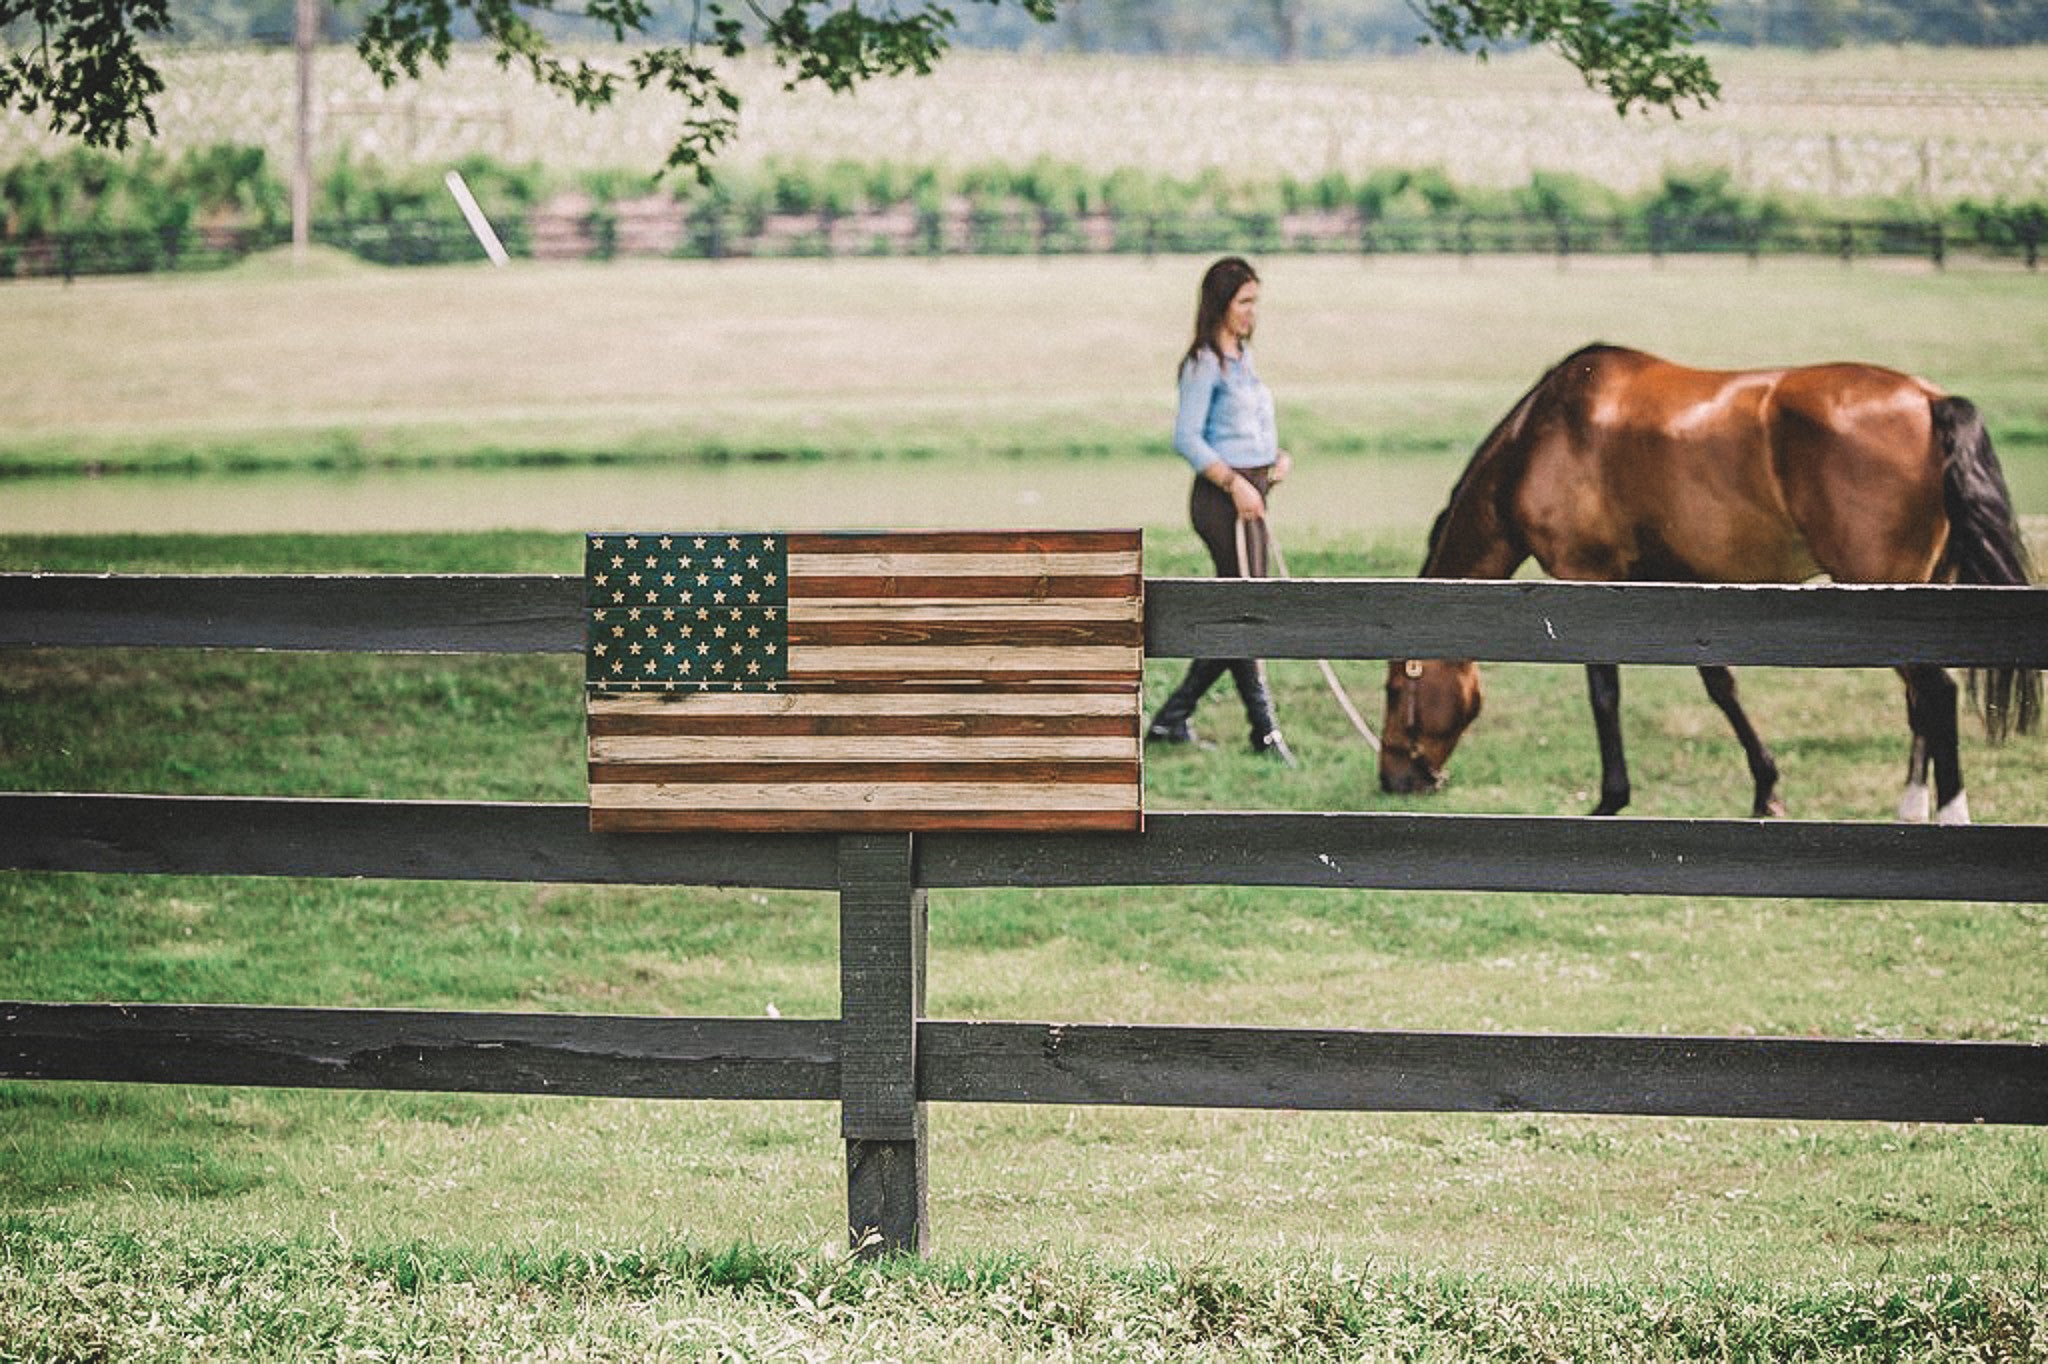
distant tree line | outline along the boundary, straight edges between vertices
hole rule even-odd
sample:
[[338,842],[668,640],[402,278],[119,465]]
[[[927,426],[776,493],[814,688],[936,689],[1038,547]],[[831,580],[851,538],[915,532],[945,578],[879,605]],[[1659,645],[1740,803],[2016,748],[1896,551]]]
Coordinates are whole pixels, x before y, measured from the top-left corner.
[[[1291,60],[1412,50],[1424,37],[1425,25],[1410,0],[1060,0],[1057,22],[1047,27],[1013,6],[958,5],[959,47],[1191,56],[1247,56]],[[2048,42],[2048,4],[2041,0],[1724,0],[1715,6],[1719,27],[1704,39],[1738,45],[1825,49],[1853,43],[1920,43],[1932,45],[2006,46]],[[290,43],[294,29],[294,0],[173,0],[171,38],[203,42]],[[364,5],[357,0],[323,4],[324,35],[332,41],[355,37]],[[691,6],[682,3],[651,19],[645,31],[652,38],[670,40],[687,32]]]

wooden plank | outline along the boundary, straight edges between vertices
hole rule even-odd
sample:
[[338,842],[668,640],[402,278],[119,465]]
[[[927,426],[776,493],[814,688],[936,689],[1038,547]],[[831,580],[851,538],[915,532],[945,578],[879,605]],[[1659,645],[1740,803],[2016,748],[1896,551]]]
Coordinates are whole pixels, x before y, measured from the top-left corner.
[[1115,548],[1079,553],[1047,552],[1031,545],[1029,533],[1021,533],[1005,548],[998,533],[990,533],[990,547],[970,554],[944,548],[918,548],[924,537],[914,532],[886,532],[875,535],[879,547],[855,552],[831,543],[832,536],[790,536],[788,566],[792,577],[841,577],[895,580],[912,577],[942,580],[963,577],[1033,578],[1038,580],[1115,575],[1129,579],[1141,571],[1138,533],[1115,535]]
[[1311,814],[1153,813],[1142,835],[1096,838],[992,834],[964,837],[939,832],[920,838],[920,883],[930,887],[1137,885],[1258,885],[1407,890],[1549,891],[1589,893],[2035,902],[2048,900],[2048,827],[1981,824],[1956,828],[1892,823],[1446,815],[1393,813]]
[[584,805],[301,799],[246,797],[0,793],[0,868],[23,870],[715,886],[827,890],[837,887],[836,842],[830,835],[695,834],[623,839],[591,833]]
[[[1881,823],[1457,815],[1168,813],[1150,815],[1143,834],[924,833],[919,836],[916,875],[920,887],[1253,885],[1412,890],[1463,890],[2029,902],[2048,902],[2048,827],[1988,825],[1949,828]],[[584,805],[520,804],[0,792],[0,869],[53,871],[378,877],[395,879],[677,884],[832,890],[837,884],[837,838],[828,834],[690,834],[648,839],[591,834]]]
[[1011,554],[1022,541],[1038,553],[1051,555],[1117,553],[1127,552],[1134,533],[1127,530],[1081,529],[993,530],[792,532],[787,538],[791,553],[806,554],[827,551],[879,554],[903,552],[908,546],[926,554]]
[[[956,704],[952,713],[892,713],[880,723],[871,717],[827,712],[721,715],[693,705],[686,707],[663,704],[654,712],[592,711],[586,719],[593,752],[599,752],[597,741],[659,736],[692,736],[712,740],[765,737],[860,737],[881,734],[893,742],[941,739],[1063,736],[1089,739],[1116,738],[1135,753],[1139,742],[1124,706],[1117,713],[1070,716],[1043,714],[968,713]],[[601,751],[605,758],[625,758],[632,750],[614,742]],[[852,697],[839,700],[871,700],[876,698]]]
[[913,880],[913,839],[907,835],[843,835],[839,841],[841,1014],[845,1046],[842,1132],[848,1138],[906,1139],[915,1135],[916,1102],[915,1061],[916,1023],[924,1007],[926,893]]
[[[790,590],[812,598],[852,598],[886,600],[906,595],[964,599],[1016,597],[1019,579],[1009,576],[927,576],[913,579],[887,576],[806,576],[792,573]],[[1144,581],[1134,573],[1114,576],[1049,575],[1036,580],[1033,592],[1043,597],[1131,599],[1139,595]]]
[[849,1245],[859,1259],[922,1254],[931,1244],[928,1187],[928,1146],[924,1138],[923,1109],[919,1110],[917,1137],[900,1140],[852,1139],[847,1140]]
[[833,1099],[839,1092],[838,1025],[835,1021],[648,1017],[191,1005],[16,1003],[0,1003],[0,1076],[23,1079],[716,1099]]
[[[1057,783],[1030,780],[1044,765],[1017,763],[1023,780],[948,780],[941,764],[913,765],[913,770],[894,780],[837,781],[828,777],[806,782],[801,768],[786,780],[767,779],[755,765],[737,765],[730,784],[690,784],[674,781],[608,784],[592,791],[593,816],[603,810],[623,809],[652,814],[668,811],[687,818],[700,812],[725,813],[740,807],[784,812],[793,827],[816,827],[841,813],[865,814],[886,811],[933,813],[960,810],[1027,819],[1067,812],[1097,813],[1134,808],[1139,795],[1134,766],[1118,764],[1107,785],[1063,778]],[[808,765],[811,771],[830,771],[831,764]],[[612,771],[600,763],[593,775]]]
[[[1069,616],[1046,620],[959,621],[950,619],[872,620],[839,618],[815,620],[815,608],[803,614],[792,611],[788,634],[791,647],[930,645],[963,648],[1112,645],[1134,650],[1142,645],[1142,623],[1136,618],[1099,621]],[[1120,653],[1114,664],[1126,665]]]
[[924,645],[857,647],[800,647],[792,641],[788,656],[788,680],[791,685],[865,676],[885,677],[954,676],[976,679],[989,673],[1027,678],[1111,678],[1127,675],[1136,681],[1143,657],[1136,647],[971,648]]
[[[988,769],[978,780],[1000,780],[1012,760],[1049,760],[1049,772],[1059,772],[1080,758],[1138,766],[1139,740],[1125,719],[1114,736],[1075,734],[1064,723],[1037,720],[1021,726],[973,725],[973,731],[914,735],[895,723],[832,733],[828,728],[810,724],[806,732],[760,735],[754,723],[736,723],[732,732],[601,737],[593,724],[589,760],[595,764],[636,764],[690,766],[709,762],[751,764],[822,762],[833,764],[940,762],[979,764]],[[685,780],[689,778],[650,778],[611,772],[603,780]]]
[[919,1030],[920,1088],[929,1101],[1097,1104],[1386,1111],[1538,1112],[1914,1122],[2048,1124],[2048,1044],[2009,1043],[1340,1031],[926,1021]]
[[1599,584],[1520,579],[1509,583],[1405,580],[1275,580],[1156,579],[1147,581],[1147,654],[1172,657],[1461,658],[1502,661],[1823,666],[1886,666],[1910,662],[1992,666],[2048,666],[2048,588]]
[[[1500,661],[1881,666],[1914,661],[1987,666],[2048,666],[2048,588],[1614,585],[1525,580],[1497,583],[1391,579],[1274,581],[1146,579],[1146,651],[1160,657],[1233,654],[1299,658],[1467,657]],[[0,646],[256,648],[369,652],[580,652],[585,643],[581,578],[562,575],[109,575],[0,573]]]
[[[1393,1111],[1550,1112],[2048,1125],[2048,1045],[2020,1043],[1499,1034],[924,1021],[916,1031],[920,1102],[998,1102]],[[225,1006],[0,1002],[0,1076],[13,1079],[729,1099],[829,1099],[840,1095],[842,1025],[828,1020],[688,1019]],[[901,1183],[905,1145],[882,1142],[858,1157],[877,1161],[883,1187]]]
[[580,653],[585,643],[581,579],[565,575],[100,575],[0,573],[0,646],[177,647],[415,653]]
[[914,882],[914,839],[906,834],[848,835],[840,840],[841,1083],[842,1133],[847,1145],[849,1234],[851,1247],[864,1256],[919,1252],[929,1239],[927,1118],[918,1093],[916,1045],[925,999],[927,896]]
[[[1029,811],[950,810],[843,810],[831,816],[831,832],[838,834],[865,832],[900,834],[976,830],[1014,832],[1035,822]],[[691,822],[695,830],[783,837],[790,817],[782,811],[730,809],[698,813]],[[1036,822],[1064,833],[1126,833],[1133,822],[1126,808],[1105,811],[1063,810],[1037,817]],[[590,812],[592,829],[608,834],[671,834],[673,820],[660,810],[602,810]],[[807,826],[821,822],[811,818]]]
[[[666,760],[594,762],[590,765],[592,781],[606,783],[735,783],[734,798],[746,783],[840,783],[859,786],[899,783],[933,786],[943,783],[1016,783],[1053,788],[1059,783],[1135,786],[1140,777],[1134,742],[1120,746],[1131,751],[1120,757],[1104,757],[1101,749],[1052,754],[1010,762],[962,760],[917,751],[916,744],[904,745],[903,761],[892,761],[879,752],[864,760],[852,755],[842,759],[808,761],[771,752],[754,754],[726,752],[735,762],[696,758],[687,750]],[[978,750],[991,758],[1007,757],[998,745]]]

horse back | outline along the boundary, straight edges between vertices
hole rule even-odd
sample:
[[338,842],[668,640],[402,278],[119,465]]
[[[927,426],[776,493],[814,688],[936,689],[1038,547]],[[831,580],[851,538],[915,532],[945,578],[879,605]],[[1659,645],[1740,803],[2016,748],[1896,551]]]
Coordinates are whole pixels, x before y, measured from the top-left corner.
[[1930,388],[1919,380],[1871,365],[1839,364],[1775,370],[1706,370],[1679,365],[1642,352],[1602,346],[1577,352],[1546,376],[1518,429],[1513,516],[1531,553],[1552,576],[1592,580],[1799,581],[1823,572],[1843,581],[1925,581],[1940,553],[1943,535],[1940,463],[1931,438]]

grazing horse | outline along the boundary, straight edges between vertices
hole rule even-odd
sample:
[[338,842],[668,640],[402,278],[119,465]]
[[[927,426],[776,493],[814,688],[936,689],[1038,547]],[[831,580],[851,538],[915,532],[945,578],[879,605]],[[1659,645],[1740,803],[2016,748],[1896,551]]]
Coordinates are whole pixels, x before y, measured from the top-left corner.
[[[1795,583],[1823,573],[1842,583],[2028,584],[2032,572],[1993,447],[1973,405],[1914,377],[1856,362],[1743,372],[1698,371],[1630,350],[1596,344],[1569,356],[1533,386],[1479,446],[1433,527],[1422,577],[1505,580],[1529,557],[1559,580]],[[1392,794],[1434,790],[1456,742],[1481,709],[1479,671],[1472,661],[1395,660],[1389,670],[1381,753],[1381,787]],[[1939,822],[1969,822],[1957,750],[1957,685],[1941,666],[1902,665],[1912,742],[1901,819],[1926,820],[1930,763]],[[1619,681],[1615,664],[1589,664],[1586,672],[1603,765],[1598,815],[1619,812],[1631,798],[1619,724]],[[1699,673],[1744,748],[1754,783],[1753,815],[1782,814],[1776,763],[1743,711],[1729,669],[1704,665]],[[2035,727],[2041,680],[2033,669],[1996,669],[1970,678],[1991,738]]]

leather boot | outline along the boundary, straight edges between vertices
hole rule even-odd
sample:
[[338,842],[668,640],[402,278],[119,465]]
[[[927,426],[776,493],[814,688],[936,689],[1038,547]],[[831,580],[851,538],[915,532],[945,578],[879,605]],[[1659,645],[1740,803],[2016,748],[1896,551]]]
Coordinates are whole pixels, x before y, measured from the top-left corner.
[[1262,665],[1255,658],[1231,661],[1230,669],[1244,704],[1250,727],[1250,747],[1254,754],[1271,757],[1288,768],[1296,768],[1298,763],[1284,741],[1277,724]]
[[1155,715],[1146,732],[1146,741],[1173,744],[1202,743],[1191,724],[1191,717],[1199,701],[1226,669],[1227,663],[1221,660],[1197,659],[1192,662],[1184,679]]

